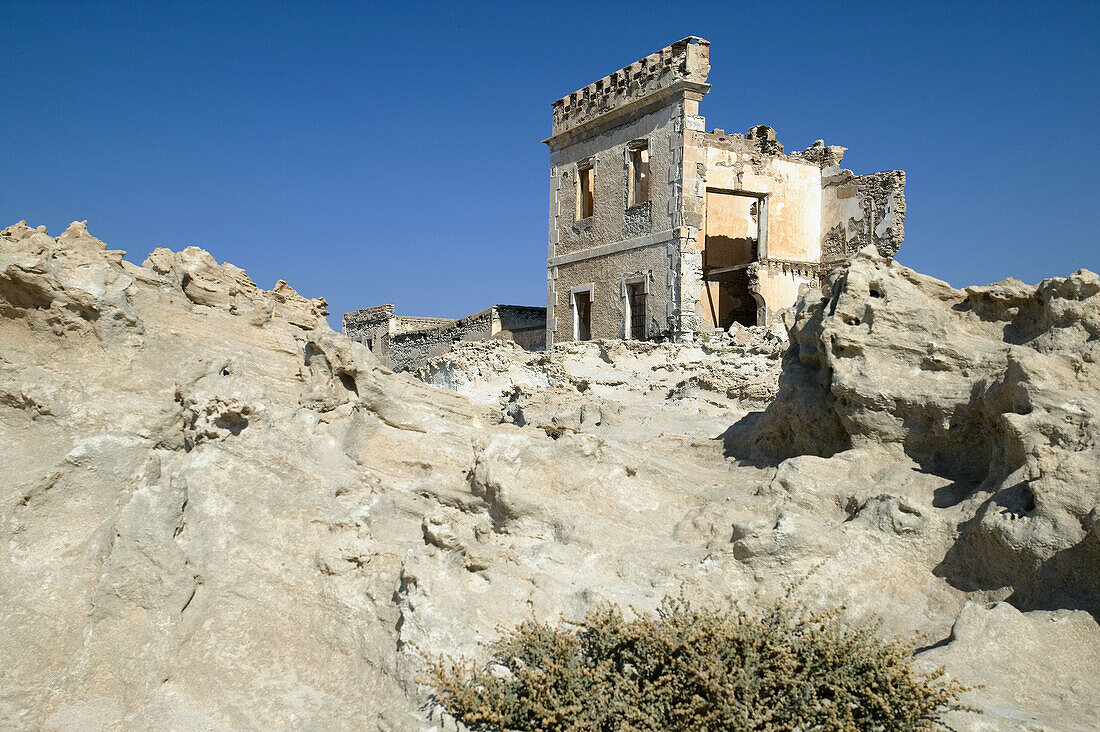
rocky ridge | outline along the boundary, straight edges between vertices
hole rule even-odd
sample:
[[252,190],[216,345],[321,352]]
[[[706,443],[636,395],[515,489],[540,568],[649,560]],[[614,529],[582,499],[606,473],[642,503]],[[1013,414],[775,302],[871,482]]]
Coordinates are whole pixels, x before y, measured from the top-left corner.
[[645,611],[667,593],[683,591],[706,601],[780,592],[803,576],[805,596],[822,607],[845,603],[849,620],[883,618],[885,633],[920,633],[928,646],[917,658],[969,683],[987,683],[966,700],[986,713],[952,718],[956,729],[1091,729],[1100,724],[1100,633],[1094,617],[1097,580],[1094,460],[1096,276],[1084,272],[1034,288],[1011,282],[959,291],[865,252],[832,281],[830,292],[804,299],[793,317],[777,400],[767,402],[780,349],[737,342],[676,348],[589,343],[535,357],[486,346],[483,358],[459,354],[427,376],[478,396],[480,403],[384,369],[369,352],[328,329],[322,301],[303,298],[282,282],[268,292],[200,249],[154,251],[139,268],[74,224],[58,238],[20,223],[0,233],[0,435],[8,456],[0,468],[0,585],[0,725],[16,729],[251,729],[255,728],[432,729],[448,724],[425,711],[416,651],[477,653],[499,623],[580,613],[609,598]]

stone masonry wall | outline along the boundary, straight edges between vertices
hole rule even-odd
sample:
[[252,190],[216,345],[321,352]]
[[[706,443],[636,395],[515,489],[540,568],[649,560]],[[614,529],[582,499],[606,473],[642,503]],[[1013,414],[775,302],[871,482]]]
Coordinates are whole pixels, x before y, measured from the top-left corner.
[[385,362],[388,358],[389,339],[396,306],[390,304],[376,306],[353,311],[343,314],[343,332],[351,339],[361,343],[366,346],[378,357]]
[[[668,273],[678,250],[672,249],[677,169],[682,137],[677,130],[683,105],[677,103],[551,153],[552,168],[557,184],[552,208],[551,251],[549,261],[548,298],[554,313],[552,328],[555,342],[573,340],[572,289],[596,282],[592,312],[592,334],[594,338],[623,338],[623,305],[618,283],[625,276],[653,275],[646,313],[659,321],[650,327],[654,334],[668,331],[668,317],[671,313],[671,281]],[[648,143],[650,171],[649,201],[641,206],[627,208],[628,144],[643,139]],[[576,163],[583,159],[594,159],[595,209],[592,217],[576,219]],[[607,243],[623,243],[616,251],[598,255],[598,248]]]

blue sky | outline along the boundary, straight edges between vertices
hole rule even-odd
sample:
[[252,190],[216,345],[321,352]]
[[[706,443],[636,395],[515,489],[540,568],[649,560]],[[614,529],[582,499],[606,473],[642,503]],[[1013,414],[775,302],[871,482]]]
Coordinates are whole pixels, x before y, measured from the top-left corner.
[[1100,3],[681,3],[661,2],[597,3],[16,3],[0,0],[3,170],[0,174],[0,227],[23,219],[57,233],[74,219],[88,219],[91,232],[139,263],[155,246],[199,245],[243,268],[264,288],[283,278],[305,295],[327,297],[336,328],[342,311],[392,301],[403,314],[459,316],[495,303],[543,304],[545,291],[548,155],[551,101],[688,34],[711,40],[712,90],[700,106],[709,126],[739,132],[758,122],[772,125],[789,151],[821,139],[850,148],[844,164],[859,173],[898,168],[907,170],[908,215],[900,262],[960,286],[1015,276],[1030,283],[1085,267],[1100,271]]

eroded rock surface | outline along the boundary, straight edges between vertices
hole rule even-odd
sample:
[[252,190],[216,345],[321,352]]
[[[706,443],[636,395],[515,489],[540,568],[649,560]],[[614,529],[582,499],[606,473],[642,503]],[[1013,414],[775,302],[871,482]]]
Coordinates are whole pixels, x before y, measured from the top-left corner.
[[1100,429],[1100,276],[1084,270],[1031,287],[1015,280],[959,290],[866,251],[832,279],[830,290],[819,299],[805,298],[790,319],[792,347],[786,355],[779,398],[762,414],[743,421],[727,435],[733,453],[745,456],[780,458],[802,454],[829,455],[847,449],[883,449],[895,459],[912,459],[926,472],[952,479],[936,496],[936,506],[966,505],[966,520],[959,525],[959,537],[935,571],[955,586],[968,591],[983,591],[1025,609],[1080,608],[1100,615],[1100,451],[1096,450]]
[[[1094,276],[1084,273],[1033,288],[1011,283],[959,293],[878,258],[860,258],[825,299],[801,304],[779,399],[753,418],[740,415],[766,405],[781,346],[738,342],[678,347],[590,343],[532,359],[494,344],[476,358],[458,354],[431,377],[472,395],[472,400],[385,370],[366,350],[327,328],[323,301],[303,298],[282,282],[269,292],[201,250],[157,251],[139,268],[74,224],[59,238],[21,224],[0,232],[0,545],[0,726],[16,729],[434,729],[417,676],[417,647],[432,653],[479,653],[501,623],[579,616],[596,601],[613,600],[645,610],[679,590],[705,601],[776,594],[801,577],[808,602],[824,607],[845,603],[849,620],[884,619],[883,633],[920,634],[928,648],[919,657],[968,683],[988,683],[966,700],[988,712],[951,720],[956,729],[1079,729],[1100,726],[1094,621],[1096,509],[1092,463]],[[943,331],[934,354],[905,321],[907,307]],[[834,340],[858,354],[841,365],[825,345]],[[1022,480],[1036,504],[1007,504]],[[1028,669],[1027,657],[1040,652],[1064,660]],[[796,420],[826,442],[798,442]],[[991,433],[962,420],[985,414]],[[964,437],[984,468],[969,466]]]

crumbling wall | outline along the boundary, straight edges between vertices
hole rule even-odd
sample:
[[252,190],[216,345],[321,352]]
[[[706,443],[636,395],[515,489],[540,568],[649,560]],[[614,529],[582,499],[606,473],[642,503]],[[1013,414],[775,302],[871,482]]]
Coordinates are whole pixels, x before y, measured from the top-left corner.
[[768,194],[766,243],[767,257],[798,262],[815,262],[820,260],[822,175],[818,165],[799,156],[785,156],[772,128],[760,124],[744,135],[728,134],[719,129],[706,134],[706,186],[710,188]]
[[440,328],[417,331],[396,335],[392,339],[390,345],[390,367],[397,371],[416,370],[425,364],[428,358],[445,353],[454,342],[461,340],[485,340],[491,337],[493,330],[493,316],[491,308],[454,321],[451,325]]
[[709,41],[695,37],[686,37],[554,102],[553,107],[552,138],[599,119],[614,118],[616,111],[633,104],[640,99],[656,95],[680,81],[704,83],[709,73]]
[[429,358],[446,353],[456,341],[482,341],[495,338],[513,340],[530,351],[542,347],[545,339],[545,309],[536,307],[510,306],[493,306],[477,313],[455,320],[448,320],[442,327],[428,328],[391,335],[388,344],[388,363],[394,371],[413,371],[422,367]]
[[346,312],[342,317],[343,331],[349,338],[366,346],[378,357],[384,361],[389,359],[389,338],[392,331],[395,312],[395,307],[392,303]]
[[822,222],[822,262],[828,269],[845,261],[865,246],[872,243],[883,257],[896,255],[904,236],[904,221],[906,206],[904,191],[905,173],[899,170],[856,176],[848,169],[827,170],[823,183],[821,216]]

